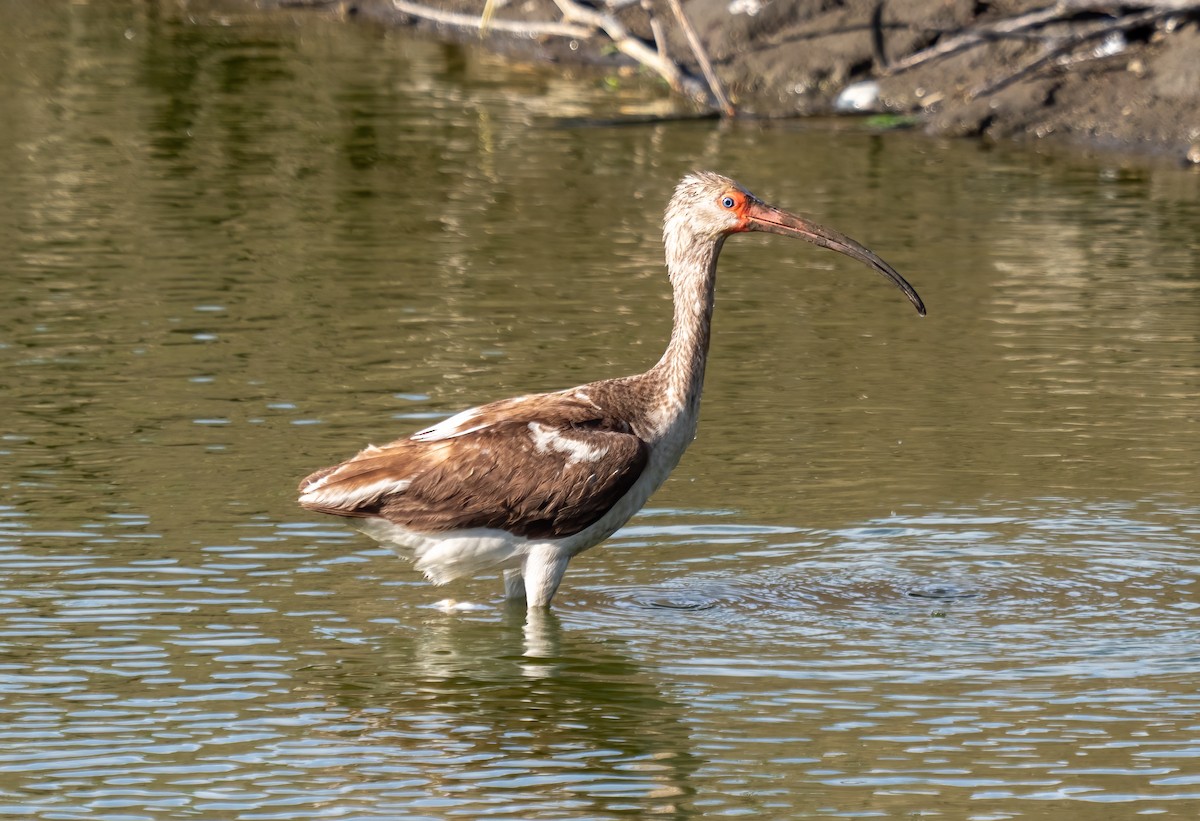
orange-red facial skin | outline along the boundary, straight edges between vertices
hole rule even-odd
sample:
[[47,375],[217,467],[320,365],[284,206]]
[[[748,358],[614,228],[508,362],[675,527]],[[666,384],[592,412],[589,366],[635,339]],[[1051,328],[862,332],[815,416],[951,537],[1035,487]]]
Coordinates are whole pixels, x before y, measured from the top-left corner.
[[[729,189],[723,193],[718,201],[722,208],[735,214],[739,220],[739,225],[732,230],[736,232],[746,232],[752,230],[749,219],[749,212],[752,201],[744,192],[736,189]],[[732,206],[726,207],[725,202],[726,198],[733,201]]]

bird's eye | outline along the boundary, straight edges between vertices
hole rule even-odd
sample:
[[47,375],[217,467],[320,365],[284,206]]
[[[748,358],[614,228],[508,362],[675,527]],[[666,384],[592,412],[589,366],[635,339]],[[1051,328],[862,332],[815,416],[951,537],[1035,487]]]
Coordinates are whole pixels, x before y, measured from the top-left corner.
[[724,208],[728,209],[732,209],[735,205],[735,199],[731,196],[726,196],[722,197],[721,203]]

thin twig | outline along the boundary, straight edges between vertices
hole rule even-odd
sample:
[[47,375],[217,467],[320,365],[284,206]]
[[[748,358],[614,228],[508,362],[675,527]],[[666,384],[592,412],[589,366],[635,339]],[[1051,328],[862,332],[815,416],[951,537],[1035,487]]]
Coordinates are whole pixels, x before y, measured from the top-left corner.
[[498,0],[485,0],[484,7],[481,15],[481,19],[479,29],[479,35],[481,39],[485,37],[495,11]]
[[877,70],[881,72],[886,71],[889,65],[887,54],[883,22],[883,15],[886,0],[877,0],[871,16],[871,39],[873,56]]
[[[486,29],[524,36],[558,36],[579,39],[587,39],[593,33],[591,28],[555,21],[538,21],[524,22],[500,19],[492,19],[486,23]],[[458,28],[479,29],[484,25],[483,17],[446,12],[406,0],[392,0],[394,7],[400,12],[439,24]]]
[[629,34],[623,25],[612,15],[602,13],[571,0],[553,0],[567,20],[603,30],[609,37],[616,48],[636,61],[653,69],[678,93],[703,101],[707,96],[702,85],[673,62],[658,53],[641,40]]
[[661,22],[655,17],[650,17],[650,23],[651,31],[657,53],[664,59],[668,59],[666,48],[667,42],[666,36]]
[[649,19],[651,34],[655,48],[658,54],[665,59],[668,59],[666,49],[666,37],[662,24],[654,13],[653,3],[652,0],[639,0],[640,6],[646,13]]
[[1084,43],[1151,23],[1163,17],[1178,13],[1173,9],[1152,8],[1139,14],[1127,15],[1115,21],[1074,32],[1056,44],[1047,46],[1041,53],[1004,77],[977,87],[968,92],[967,99],[972,100],[995,93],[1005,88],[1052,63],[1057,63],[1057,67],[1064,68],[1110,55],[1087,54],[1063,59],[1063,55],[1068,54]]
[[891,76],[911,69],[933,60],[944,58],[995,39],[1023,34],[1026,30],[1057,22],[1064,22],[1083,12],[1108,13],[1120,19],[1126,10],[1141,10],[1162,15],[1177,13],[1194,13],[1200,11],[1200,3],[1193,0],[1059,0],[1052,5],[991,23],[979,24],[955,36],[939,40],[935,45],[896,61],[883,72],[882,76]]
[[680,0],[668,0],[670,6],[685,35],[707,81],[710,89],[723,116],[730,118],[735,116],[736,112],[725,93],[722,85],[713,68],[698,34],[683,10]]
[[990,24],[981,24],[959,35],[940,40],[935,45],[894,62],[883,72],[884,76],[891,76],[916,67],[930,61],[949,56],[977,45],[995,37],[1006,35],[1022,29],[1037,26],[1061,16],[1059,5],[1042,9]]

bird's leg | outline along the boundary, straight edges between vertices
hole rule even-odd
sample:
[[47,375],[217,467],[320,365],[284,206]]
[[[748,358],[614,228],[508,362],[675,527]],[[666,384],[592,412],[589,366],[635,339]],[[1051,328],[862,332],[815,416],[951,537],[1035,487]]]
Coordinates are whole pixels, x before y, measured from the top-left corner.
[[503,570],[503,579],[505,592],[504,596],[506,600],[520,600],[526,598],[526,592],[525,581],[522,575],[522,571],[517,568],[512,568]]
[[522,570],[524,579],[527,604],[529,608],[548,607],[566,571],[570,556],[566,551],[554,545],[546,544],[539,544],[531,547],[526,555]]

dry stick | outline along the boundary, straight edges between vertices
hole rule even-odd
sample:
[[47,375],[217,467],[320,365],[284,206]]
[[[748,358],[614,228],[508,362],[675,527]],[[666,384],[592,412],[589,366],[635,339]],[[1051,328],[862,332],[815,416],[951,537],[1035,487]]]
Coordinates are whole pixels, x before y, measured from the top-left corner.
[[479,31],[479,35],[481,39],[485,37],[495,11],[497,0],[485,0],[484,7],[481,16]]
[[935,45],[897,61],[882,72],[883,76],[891,76],[939,58],[943,58],[1000,37],[1017,34],[1027,29],[1066,19],[1082,11],[1109,12],[1117,15],[1123,7],[1156,11],[1160,14],[1193,12],[1200,11],[1200,4],[1194,0],[1127,0],[1120,2],[1101,0],[1060,0],[1054,5],[988,24],[981,24],[956,36],[941,40]]
[[705,100],[707,96],[703,87],[696,79],[685,73],[662,53],[657,53],[639,40],[630,36],[622,25],[612,17],[579,5],[571,0],[554,0],[568,21],[573,20],[580,24],[547,21],[525,22],[492,19],[485,22],[483,18],[443,11],[405,0],[392,0],[394,8],[403,13],[439,24],[462,28],[479,29],[484,28],[524,36],[560,36],[578,39],[589,39],[596,29],[602,29],[622,52],[659,73],[675,92],[700,100]]
[[976,28],[954,37],[939,41],[936,45],[910,55],[891,64],[882,75],[889,76],[911,69],[926,62],[951,55],[975,46],[995,36],[1009,34],[1021,29],[1040,25],[1061,16],[1061,12],[1057,6],[1031,12],[992,24],[982,24]]
[[661,23],[657,18],[652,16],[650,20],[651,33],[654,40],[657,53],[665,59],[668,59],[666,49],[666,35]]
[[[488,29],[524,36],[550,35],[581,39],[586,39],[592,35],[592,30],[586,27],[553,21],[523,22],[499,19],[492,19],[485,24]],[[469,15],[446,12],[406,0],[392,0],[394,7],[402,13],[427,20],[439,24],[462,28],[479,29],[484,23],[483,18]]]
[[[1114,22],[1091,27],[1084,31],[1075,32],[1057,45],[1047,47],[1042,53],[999,80],[976,87],[968,92],[967,99],[972,100],[992,94],[1005,88],[1058,59],[1084,43],[1116,32],[1138,27],[1176,13],[1176,9],[1154,8],[1139,14],[1128,15]],[[1058,64],[1063,68],[1101,58],[1094,54],[1076,56]]]
[[1077,44],[1047,47],[1037,56],[1020,67],[1015,71],[996,81],[976,87],[968,92],[966,96],[967,100],[974,100],[997,92],[1020,80],[1050,63],[1055,61],[1065,53],[1070,51]]
[[628,33],[624,26],[611,15],[601,13],[571,0],[553,0],[563,14],[565,19],[603,30],[613,42],[616,48],[638,62],[651,68],[661,75],[671,88],[678,93],[700,100],[707,100],[707,95],[702,85],[694,78],[682,71],[676,64]]
[[871,16],[871,40],[873,57],[878,71],[886,71],[889,66],[886,50],[886,40],[883,28],[883,14],[886,0],[877,0]]
[[641,7],[646,13],[649,19],[649,23],[651,30],[651,34],[657,53],[666,60],[667,58],[666,45],[666,38],[664,30],[660,21],[654,13],[653,4],[652,0],[638,0]]
[[697,33],[683,10],[680,0],[667,0],[683,31],[706,79],[710,89],[724,117],[731,118],[735,116],[736,112],[725,93],[723,88],[713,69],[712,65]]

